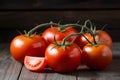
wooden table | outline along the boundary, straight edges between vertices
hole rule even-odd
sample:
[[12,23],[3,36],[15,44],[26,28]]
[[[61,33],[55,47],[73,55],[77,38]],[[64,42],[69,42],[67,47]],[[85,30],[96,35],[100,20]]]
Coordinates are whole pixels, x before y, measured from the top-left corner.
[[9,43],[4,43],[0,44],[0,80],[120,80],[120,43],[116,42],[118,43],[113,43],[113,61],[109,67],[104,70],[100,71],[94,71],[86,69],[85,66],[81,66],[80,69],[74,72],[68,73],[57,73],[51,70],[47,70],[47,69],[41,72],[35,73],[36,72],[32,72],[28,70],[23,66],[25,65],[22,65],[14,60],[11,56],[9,50]]

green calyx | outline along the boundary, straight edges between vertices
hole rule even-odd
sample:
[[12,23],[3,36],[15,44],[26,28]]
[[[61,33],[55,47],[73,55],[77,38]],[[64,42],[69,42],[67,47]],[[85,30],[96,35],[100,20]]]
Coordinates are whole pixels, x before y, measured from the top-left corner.
[[[61,46],[64,50],[66,46],[71,46],[73,42],[73,40],[70,42],[66,41],[67,37],[64,38],[61,42],[57,42],[55,36],[54,37],[54,43],[53,44],[57,45],[52,48],[52,49],[56,47]],[[68,35],[68,37],[69,37],[69,36]]]
[[25,29],[24,31],[24,35],[25,33],[26,37],[31,37],[37,34],[36,32],[32,33],[33,34],[29,34]]

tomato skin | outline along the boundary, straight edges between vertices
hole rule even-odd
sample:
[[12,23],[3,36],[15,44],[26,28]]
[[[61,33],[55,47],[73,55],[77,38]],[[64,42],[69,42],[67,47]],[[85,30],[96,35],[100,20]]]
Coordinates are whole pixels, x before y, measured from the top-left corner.
[[[99,31],[99,34],[95,36],[96,41],[98,41],[100,37],[100,43],[101,42],[107,44],[112,50],[112,39],[110,35],[106,32],[101,30],[97,30],[98,33]],[[84,46],[89,43],[82,35],[78,37],[77,38],[75,42],[75,43],[79,45],[82,50]],[[85,33],[84,36],[89,40],[92,42],[94,42],[93,39],[93,38],[89,33]]]
[[[54,41],[54,35],[57,42],[58,41],[62,41],[63,39],[64,38],[69,35],[75,33],[79,32],[75,29],[71,27],[68,27],[64,30],[66,31],[60,32],[62,31],[58,31],[58,28],[60,27],[56,26],[52,28],[47,28],[43,33],[42,35],[45,40],[49,43],[55,42]],[[78,36],[72,36],[66,41],[71,41],[77,37]]]
[[112,39],[110,35],[106,32],[104,31],[98,30],[96,30],[100,32],[99,37],[97,37],[98,39],[96,40],[98,40],[100,36],[100,41],[104,43],[110,47],[112,50]]
[[22,63],[24,62],[24,59],[25,55],[34,56],[44,56],[45,53],[44,53],[47,46],[47,44],[43,38],[39,35],[35,35],[31,37],[27,37],[26,35],[20,35],[16,36],[11,42],[10,47],[10,52],[13,58],[19,62]]
[[33,43],[30,45],[28,51],[27,49],[27,54],[25,55],[31,56],[40,57],[44,57],[45,55],[45,51],[48,45],[44,38],[41,36],[36,36],[38,35],[32,37],[34,38],[32,39]]
[[83,58],[83,63],[87,65],[89,68],[99,70],[105,69],[111,62],[112,60],[112,50],[105,44],[101,44],[97,46],[93,46],[89,44],[87,45],[83,48],[82,57],[83,57],[82,60]]
[[47,64],[47,63],[44,57],[37,57],[29,56],[25,56],[24,63],[25,66],[28,70],[38,72],[38,71],[42,71],[45,67]]
[[[89,43],[81,34],[80,36],[76,38],[75,43],[79,45],[82,50],[84,46]],[[91,41],[92,40],[92,36],[88,33],[85,33],[84,36]]]
[[59,46],[55,47],[57,45],[53,44],[50,44],[47,48],[45,53],[45,57],[48,65],[55,71],[60,72],[70,72],[76,70],[79,65],[80,65],[81,59],[82,58],[81,55],[81,49],[75,44],[74,44],[70,46],[66,46],[65,49],[63,47]]

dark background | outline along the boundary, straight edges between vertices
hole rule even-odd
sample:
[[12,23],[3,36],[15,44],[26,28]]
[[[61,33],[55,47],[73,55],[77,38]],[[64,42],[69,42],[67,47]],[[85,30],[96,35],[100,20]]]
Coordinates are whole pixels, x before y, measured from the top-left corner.
[[106,24],[105,30],[112,36],[114,42],[116,42],[120,41],[120,4],[120,0],[0,0],[0,43],[5,42],[10,42],[15,36],[19,34],[17,31],[23,32],[23,30],[29,30],[39,24],[48,22],[52,21],[55,22],[59,22],[61,19],[61,23],[65,24],[66,23],[76,23],[79,19],[81,23],[88,19],[92,20],[97,26],[99,28],[100,28]]

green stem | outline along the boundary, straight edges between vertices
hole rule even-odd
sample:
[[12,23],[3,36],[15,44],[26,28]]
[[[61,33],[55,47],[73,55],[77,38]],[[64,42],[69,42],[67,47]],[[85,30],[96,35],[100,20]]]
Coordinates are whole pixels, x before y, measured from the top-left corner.
[[30,37],[31,35],[31,33],[32,35],[34,31],[44,26],[55,25],[59,25],[57,23],[53,23],[49,22],[51,23],[46,23],[38,25],[29,31],[28,30],[27,36]]
[[[89,23],[92,29],[93,29],[93,26],[91,21],[90,20],[86,20],[84,24],[85,25],[73,24],[67,24],[63,26],[65,27],[66,26],[77,27],[75,26],[81,27],[81,29],[80,33],[72,34],[71,34],[63,39],[62,44],[64,45],[67,39],[71,37],[72,36],[78,35],[82,35],[91,45],[97,45],[97,43],[95,39],[95,35],[94,30],[89,29],[87,26],[87,23]],[[92,37],[93,35],[94,44],[88,39],[87,39],[86,35],[85,37],[83,33],[84,27],[87,31],[88,30],[91,35]]]
[[[71,34],[64,38],[62,42],[62,45],[65,45],[66,40],[73,36],[80,35],[82,35],[92,46],[93,44],[89,39],[88,40],[86,36],[84,36],[84,34],[82,32],[80,33]],[[73,42],[73,41],[72,40],[72,42]],[[72,44],[72,43],[71,42],[71,44]]]
[[82,28],[82,32],[83,30],[82,26],[83,27],[84,27],[91,33],[92,33],[90,29],[86,27],[88,22],[90,23],[90,26],[92,26],[92,24],[90,20],[88,20],[90,19],[86,20],[84,25],[81,25],[77,23],[73,24],[71,24],[59,25],[60,26],[58,30],[61,31],[65,29],[67,27],[71,27],[69,26],[74,27],[78,26]]
[[90,25],[90,29],[93,30],[93,26],[91,21],[88,19],[87,21],[86,19],[86,24],[89,23]]
[[58,31],[62,32],[65,31],[66,26],[62,25],[59,24],[58,29]]
[[97,43],[95,37],[95,35],[93,35],[94,44],[96,45]]
[[89,19],[88,21],[90,25],[91,29],[91,32],[93,33],[90,33],[93,38],[94,41],[94,45],[97,45],[96,38],[95,40],[96,32],[96,27],[94,25],[94,29],[92,23]]
[[86,36],[85,37],[83,33],[82,35],[92,46],[93,44]]
[[77,26],[82,28],[83,27],[89,31],[90,33],[94,33],[87,27],[86,26],[86,22],[84,25],[74,24],[67,24],[63,26],[67,26],[76,27]]
[[[86,38],[88,37],[84,36],[83,32],[84,28],[88,30],[90,33],[90,34],[94,35],[94,34],[87,26],[88,21],[89,22],[91,27],[92,25],[92,24],[90,20],[86,20],[84,25],[83,26],[78,24],[68,24],[64,25],[64,27],[67,26],[73,26],[71,27],[76,26],[82,27],[80,32],[79,33],[71,34],[63,39],[62,44],[65,45],[66,40],[72,36],[81,35],[92,45],[94,44],[88,39]],[[93,36],[95,44],[97,44],[95,40],[95,37]]]
[[72,36],[80,35],[82,33],[73,33],[75,34],[71,34],[64,38],[62,42],[62,45],[65,45],[66,40],[70,38]]
[[[92,22],[90,20],[85,21],[85,25],[87,25],[88,21],[90,25],[91,30],[88,31],[92,31],[90,33],[93,38],[94,41],[94,45],[96,45],[98,43],[96,42],[95,35],[96,35],[96,27],[94,27],[94,29],[93,28]],[[87,38],[86,39],[87,39]],[[87,40],[88,41],[88,40]],[[90,42],[89,43],[90,43]]]

